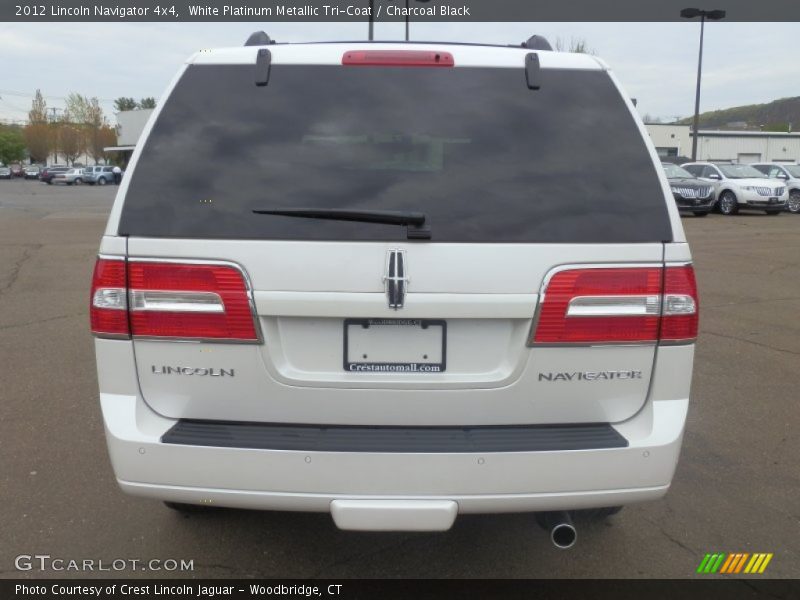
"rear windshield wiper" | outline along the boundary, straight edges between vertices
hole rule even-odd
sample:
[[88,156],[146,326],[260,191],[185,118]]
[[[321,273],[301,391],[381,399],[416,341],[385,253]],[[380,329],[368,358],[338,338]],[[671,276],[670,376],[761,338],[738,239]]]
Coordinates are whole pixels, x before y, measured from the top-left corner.
[[405,211],[363,211],[344,209],[298,208],[286,208],[284,209],[254,209],[252,213],[295,217],[345,221],[350,221],[408,226],[407,235],[408,239],[431,239],[431,230],[425,227],[426,216],[423,212]]

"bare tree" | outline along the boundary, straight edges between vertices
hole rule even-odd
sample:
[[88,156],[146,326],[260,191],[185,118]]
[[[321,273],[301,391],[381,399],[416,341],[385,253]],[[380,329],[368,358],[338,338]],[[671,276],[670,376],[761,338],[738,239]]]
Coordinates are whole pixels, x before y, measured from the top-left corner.
[[28,119],[29,123],[48,123],[47,114],[47,106],[40,89],[37,89],[34,98],[32,102],[31,109],[28,113]]
[[32,104],[31,109],[28,114],[28,123],[23,129],[23,136],[31,158],[35,162],[46,162],[51,150],[53,146],[53,137],[50,125],[47,118],[47,105],[39,89],[37,89]]
[[85,136],[80,126],[64,118],[59,125],[59,149],[68,164],[72,164],[85,150]]
[[87,152],[96,163],[103,158],[103,143],[100,137],[100,130],[107,124],[99,101],[96,97],[90,98],[74,92],[69,94],[66,100],[65,117],[79,131],[83,138],[80,144],[81,152]]
[[104,114],[96,97],[88,100],[85,117],[84,126],[86,133],[88,152],[96,164],[101,159],[106,158],[103,149],[107,144],[108,136],[102,133],[107,124]]
[[117,142],[117,136],[115,128],[109,126],[105,123],[103,126],[93,131],[93,135],[89,141],[87,152],[92,158],[96,164],[101,160],[107,163],[112,153],[106,152],[104,148],[108,147],[115,146]]
[[45,123],[30,123],[23,128],[23,135],[28,151],[33,162],[46,162],[52,148],[52,142],[53,138],[50,124]]

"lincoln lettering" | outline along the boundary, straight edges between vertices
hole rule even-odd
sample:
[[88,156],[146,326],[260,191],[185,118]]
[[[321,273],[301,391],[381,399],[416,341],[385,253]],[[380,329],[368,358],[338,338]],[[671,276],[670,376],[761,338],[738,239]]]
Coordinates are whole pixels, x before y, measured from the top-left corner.
[[158,375],[184,375],[189,376],[234,377],[234,369],[209,368],[170,366],[162,366],[158,367],[152,364],[151,369],[153,374]]
[[557,382],[564,381],[589,381],[642,379],[642,372],[637,370],[618,370],[620,371],[575,372],[539,373],[539,381]]

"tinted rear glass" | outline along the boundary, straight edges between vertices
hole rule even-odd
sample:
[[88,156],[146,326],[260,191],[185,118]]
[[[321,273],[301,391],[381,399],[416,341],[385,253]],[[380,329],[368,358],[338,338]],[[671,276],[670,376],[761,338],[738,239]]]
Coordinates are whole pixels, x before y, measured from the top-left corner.
[[316,240],[406,240],[406,227],[252,214],[253,209],[309,208],[367,210],[420,211],[426,214],[434,242],[651,242],[671,239],[671,230],[659,179],[636,125],[607,74],[600,71],[543,70],[541,90],[528,90],[523,69],[463,68],[408,68],[274,65],[267,87],[256,87],[252,65],[198,65],[189,67],[167,101],[133,171],[121,218],[120,233],[134,236]]

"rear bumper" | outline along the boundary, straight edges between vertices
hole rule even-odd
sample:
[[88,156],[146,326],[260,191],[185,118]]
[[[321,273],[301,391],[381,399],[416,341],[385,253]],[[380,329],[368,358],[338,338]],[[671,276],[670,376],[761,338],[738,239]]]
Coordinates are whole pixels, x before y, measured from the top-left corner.
[[[345,452],[218,447],[163,443],[162,438],[178,421],[155,414],[138,396],[102,393],[100,397],[111,460],[121,488],[131,494],[179,502],[255,509],[330,512],[334,501],[404,501],[412,508],[415,501],[455,503],[457,513],[485,513],[563,510],[619,505],[659,498],[667,492],[680,451],[688,400],[650,401],[633,419],[613,426],[628,442],[627,447],[531,452]],[[392,528],[391,519],[379,527]]]

